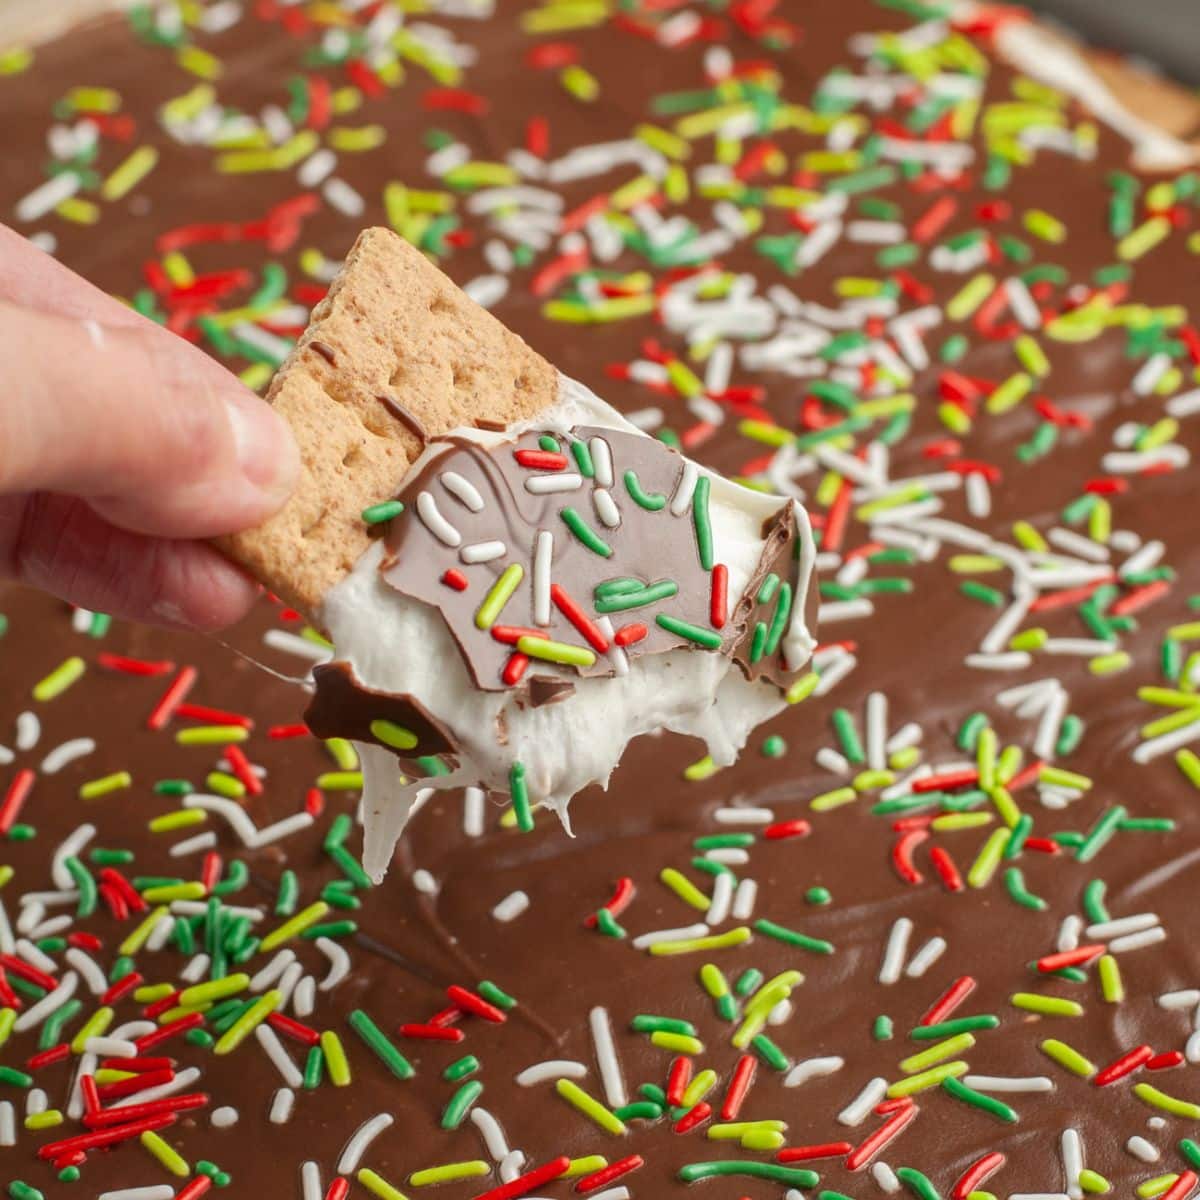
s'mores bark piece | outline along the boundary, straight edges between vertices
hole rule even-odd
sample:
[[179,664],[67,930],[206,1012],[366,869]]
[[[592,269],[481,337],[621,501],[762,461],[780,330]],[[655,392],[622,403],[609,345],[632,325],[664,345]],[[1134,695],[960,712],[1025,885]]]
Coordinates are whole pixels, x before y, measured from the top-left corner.
[[296,495],[268,524],[228,540],[227,549],[275,592],[300,607],[331,636],[336,657],[314,670],[315,694],[306,718],[317,735],[349,737],[357,744],[364,774],[365,866],[381,878],[410,811],[436,788],[473,785],[511,794],[519,823],[528,824],[532,807],[545,804],[564,818],[570,797],[593,782],[604,786],[632,737],[668,729],[700,737],[718,766],[732,762],[754,728],[784,707],[811,655],[813,538],[801,505],[734,485],[635,428],[590,390],[560,374],[393,233],[369,229],[360,239],[267,396],[296,430],[305,468]]

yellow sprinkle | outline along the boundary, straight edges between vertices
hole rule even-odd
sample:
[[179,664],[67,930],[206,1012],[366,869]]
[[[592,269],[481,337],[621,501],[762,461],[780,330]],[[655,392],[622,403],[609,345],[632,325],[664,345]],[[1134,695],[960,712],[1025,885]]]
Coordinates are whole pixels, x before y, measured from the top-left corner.
[[676,1053],[694,1056],[703,1053],[704,1047],[702,1042],[691,1036],[661,1030],[653,1032],[649,1039],[652,1044],[660,1048]]
[[813,811],[822,812],[829,811],[855,800],[859,797],[852,786],[847,786],[828,791],[817,796],[810,802],[810,807]]
[[603,1155],[592,1154],[570,1160],[569,1166],[560,1178],[577,1178],[582,1175],[589,1174],[609,1166],[608,1161]]
[[447,1164],[414,1172],[409,1177],[410,1184],[415,1187],[421,1187],[489,1175],[492,1169],[490,1164],[481,1160],[472,1160]]
[[691,154],[692,147],[686,140],[658,126],[644,123],[637,126],[634,131],[634,137],[671,159],[687,159]]
[[34,60],[33,52],[26,47],[14,47],[0,51],[0,76],[9,76],[18,74],[28,69]]
[[106,201],[112,202],[121,199],[149,175],[159,161],[159,152],[154,146],[144,145],[131,152],[108,176],[101,185],[100,190],[101,197]]
[[386,140],[386,129],[378,123],[357,128],[335,127],[329,130],[327,137],[328,144],[332,149],[342,152],[358,152],[367,151],[380,147]]
[[164,983],[160,984],[142,986],[135,989],[133,995],[136,1002],[145,1005],[152,1004],[174,993],[177,989],[171,984]]
[[1173,226],[1166,217],[1154,216],[1120,240],[1116,247],[1118,257],[1123,261],[1133,261],[1143,256],[1169,236]]
[[322,790],[339,791],[360,790],[362,786],[362,773],[358,771],[325,772],[317,777],[316,786]]
[[752,935],[748,927],[740,926],[719,935],[674,941],[657,942],[649,945],[649,953],[653,956],[663,957],[714,949],[726,948],[742,944],[750,940]]
[[128,956],[134,956],[141,950],[159,920],[167,916],[169,912],[164,905],[153,909],[143,920],[121,943],[119,947],[119,953]]
[[282,993],[276,989],[272,989],[257,999],[218,1040],[212,1049],[215,1055],[225,1055],[236,1049],[273,1012],[277,1009],[282,1001]]
[[926,1049],[910,1056],[900,1062],[900,1069],[906,1073],[920,1072],[942,1061],[953,1057],[971,1048],[975,1043],[975,1038],[970,1032],[964,1032],[938,1042]]
[[11,880],[16,872],[10,865],[4,864],[0,866],[0,889],[6,886]]
[[559,1095],[603,1130],[618,1137],[626,1132],[626,1125],[606,1107],[569,1079],[559,1078],[554,1085]]
[[711,903],[710,897],[706,895],[690,880],[675,868],[666,867],[660,873],[659,879],[677,896],[687,904],[701,911],[707,911]]
[[358,1169],[355,1178],[368,1192],[382,1200],[407,1200],[404,1194],[390,1184],[374,1171],[366,1167]]
[[937,409],[938,420],[951,432],[961,436],[970,432],[972,427],[972,420],[965,410],[959,406],[948,401],[939,402]]
[[87,668],[84,660],[78,656],[72,656],[36,684],[31,692],[35,701],[43,702],[55,699],[81,678]]
[[207,819],[207,813],[201,809],[189,809],[174,811],[155,818],[148,822],[148,829],[154,833],[166,833],[204,823]]
[[712,1089],[718,1081],[717,1073],[709,1067],[697,1073],[684,1091],[682,1097],[682,1105],[689,1109],[702,1100]]
[[1138,1083],[1133,1089],[1135,1095],[1145,1103],[1175,1116],[1200,1121],[1200,1105],[1173,1097],[1146,1083]]
[[66,102],[77,111],[101,112],[110,114],[119,110],[122,102],[120,94],[115,90],[110,88],[90,86],[79,86],[70,88],[65,97]]
[[1175,761],[1180,770],[1193,786],[1200,789],[1200,758],[1189,748],[1183,747],[1175,753]]
[[595,100],[599,94],[600,88],[599,82],[592,74],[582,67],[576,64],[570,64],[560,72],[560,81],[565,89],[575,98],[585,102],[590,102]]
[[86,1043],[90,1038],[102,1036],[110,1026],[114,1017],[114,1008],[104,1006],[97,1009],[78,1031],[71,1042],[71,1052],[79,1056],[84,1053]]
[[10,1037],[17,1018],[17,1011],[11,1008],[0,1008],[0,1047],[3,1047]]
[[689,765],[683,772],[684,778],[690,781],[701,781],[711,777],[722,769],[715,764],[709,754]]
[[957,1078],[969,1070],[967,1062],[963,1060],[956,1060],[932,1068],[923,1072],[895,1082],[888,1088],[887,1097],[893,1099],[912,1095],[939,1085],[947,1078]]
[[182,990],[179,999],[180,1004],[187,1006],[223,999],[240,993],[249,986],[250,977],[243,973],[237,973],[216,980],[195,985]]
[[48,1109],[39,1113],[27,1115],[24,1119],[23,1124],[25,1129],[29,1131],[39,1131],[55,1127],[63,1123],[63,1114],[57,1109]]
[[1043,1015],[1076,1017],[1084,1014],[1083,1004],[1064,998],[1046,996],[1035,993],[1018,992],[1010,996],[1010,1002],[1014,1007]]
[[132,775],[127,771],[120,771],[88,782],[80,786],[78,793],[79,797],[84,800],[93,800],[117,791],[129,788],[132,783]]
[[358,756],[352,743],[346,739],[338,737],[325,739],[324,744],[325,748],[339,768],[344,771],[356,771],[359,766]]
[[324,918],[330,910],[328,904],[323,901],[316,901],[269,933],[263,938],[259,948],[261,952],[269,952],[298,935]]
[[488,630],[498,620],[505,606],[514,593],[524,577],[524,568],[517,562],[508,566],[495,581],[475,615],[475,626],[481,630]]
[[207,890],[201,882],[186,882],[149,888],[142,894],[144,899],[152,903],[170,903],[178,901],[193,901],[205,898]]
[[245,796],[246,790],[245,785],[237,778],[225,772],[214,770],[207,775],[205,783],[209,791],[233,799],[239,799]]
[[320,1046],[324,1055],[330,1081],[337,1087],[349,1086],[352,1079],[349,1063],[342,1043],[335,1031],[327,1030],[320,1034]]
[[985,826],[992,823],[993,817],[987,813],[954,813],[944,814],[934,819],[931,824],[932,830],[950,832]]
[[412,750],[418,743],[418,738],[411,730],[385,719],[376,719],[369,724],[370,732],[376,739],[397,750]]
[[993,391],[986,401],[987,411],[992,414],[1003,414],[1016,407],[1030,392],[1034,382],[1032,376],[1024,372],[1018,372],[1005,380]]
[[610,6],[607,0],[566,0],[566,2],[546,5],[540,8],[529,9],[521,15],[521,25],[524,32],[531,34],[557,33],[591,27],[604,23],[610,16]]
[[176,732],[176,742],[181,745],[222,745],[243,742],[249,738],[249,732],[246,728],[236,725],[210,725],[182,729]]
[[1135,1192],[1143,1200],[1160,1195],[1167,1190],[1178,1178],[1177,1173],[1168,1173],[1144,1181],[1136,1187]]
[[1113,653],[1099,656],[1091,659],[1088,664],[1089,670],[1093,675],[1104,676],[1119,672],[1128,668],[1132,662],[1131,656],[1126,651],[1118,651]]
[[145,1131],[139,1136],[140,1144],[171,1174],[180,1178],[185,1178],[192,1172],[189,1163],[171,1146],[163,1138],[153,1131]]
[[176,60],[183,69],[207,81],[219,79],[223,72],[223,65],[215,56],[193,45],[185,45],[177,51]]
[[975,888],[981,888],[989,882],[999,864],[1001,857],[1009,839],[1008,829],[998,828],[989,835],[967,875],[968,884]]

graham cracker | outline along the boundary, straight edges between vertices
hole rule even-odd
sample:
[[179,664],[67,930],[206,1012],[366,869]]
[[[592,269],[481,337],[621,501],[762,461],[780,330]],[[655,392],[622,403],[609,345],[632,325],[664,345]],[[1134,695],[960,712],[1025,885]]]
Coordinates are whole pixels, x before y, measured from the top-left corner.
[[324,594],[348,572],[369,544],[368,529],[360,517],[364,508],[394,496],[408,470],[423,448],[421,438],[387,407],[386,399],[399,403],[433,436],[483,419],[505,425],[531,417],[557,400],[557,371],[489,313],[473,301],[423,255],[389,229],[364,230],[290,356],[273,379],[266,398],[291,425],[303,462],[298,487],[283,509],[263,525],[222,540],[218,545],[273,592],[316,620]]

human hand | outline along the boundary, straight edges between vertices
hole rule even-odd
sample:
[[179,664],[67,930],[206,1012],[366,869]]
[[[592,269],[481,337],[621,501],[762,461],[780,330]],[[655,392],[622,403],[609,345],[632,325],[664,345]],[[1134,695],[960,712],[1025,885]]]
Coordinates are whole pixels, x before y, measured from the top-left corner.
[[256,585],[202,539],[254,526],[283,505],[298,474],[298,453],[285,422],[213,359],[94,287],[0,224],[0,576],[21,580],[90,609],[160,624],[215,630],[243,615],[256,594]]

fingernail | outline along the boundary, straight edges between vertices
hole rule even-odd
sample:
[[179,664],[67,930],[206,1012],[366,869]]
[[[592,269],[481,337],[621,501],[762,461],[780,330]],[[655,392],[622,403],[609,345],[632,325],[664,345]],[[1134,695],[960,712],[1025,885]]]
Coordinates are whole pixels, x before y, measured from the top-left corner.
[[246,479],[259,490],[281,500],[291,493],[298,471],[298,451],[287,423],[265,402],[249,393],[226,397],[226,406],[233,435],[238,463]]

